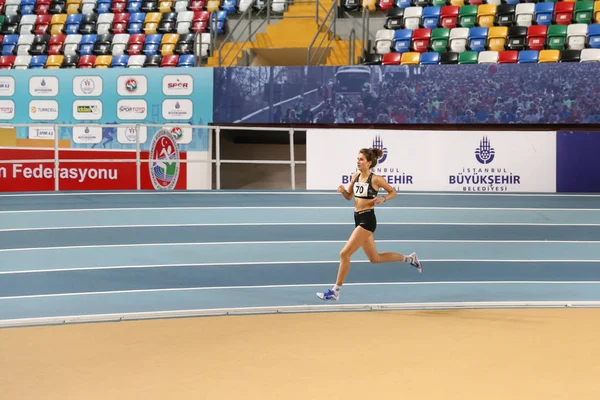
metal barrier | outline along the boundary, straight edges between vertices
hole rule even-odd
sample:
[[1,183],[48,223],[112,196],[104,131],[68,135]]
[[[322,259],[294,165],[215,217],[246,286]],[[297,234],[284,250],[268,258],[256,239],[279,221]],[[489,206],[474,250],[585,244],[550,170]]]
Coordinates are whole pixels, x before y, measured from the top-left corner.
[[[54,191],[60,191],[59,178],[59,168],[61,164],[76,163],[136,163],[136,174],[137,190],[141,190],[141,164],[157,161],[150,154],[148,159],[141,159],[140,127],[163,128],[172,124],[126,124],[53,124],[54,130],[54,148],[35,148],[39,150],[54,150],[54,157],[49,159],[26,159],[22,160],[14,159],[8,160],[0,159],[0,164],[35,163],[54,163]],[[216,190],[221,189],[221,164],[269,164],[290,165],[291,188],[295,190],[296,164],[306,164],[306,161],[296,160],[294,150],[294,128],[250,127],[239,127],[233,126],[229,127],[201,125],[189,125],[193,129],[207,129],[209,133],[209,139],[208,152],[211,158],[207,160],[172,160],[177,163],[210,163],[216,166]],[[84,159],[60,158],[59,135],[59,128],[72,128],[79,126],[116,128],[120,127],[135,128],[136,137],[135,144],[136,158],[110,159]],[[241,130],[288,133],[289,139],[290,151],[288,160],[281,160],[221,159],[221,132],[225,130]],[[33,127],[46,127],[50,124],[10,124],[2,127],[26,128]],[[213,135],[215,146],[215,154],[212,154]],[[0,149],[7,148],[15,149],[12,147],[0,146]],[[73,150],[65,148],[61,150]],[[29,149],[24,147],[21,149]]]

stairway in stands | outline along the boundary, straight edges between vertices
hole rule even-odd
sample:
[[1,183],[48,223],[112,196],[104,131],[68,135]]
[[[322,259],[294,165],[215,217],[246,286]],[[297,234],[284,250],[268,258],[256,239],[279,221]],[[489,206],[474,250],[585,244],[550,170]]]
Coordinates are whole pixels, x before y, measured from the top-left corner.
[[[319,25],[316,21],[316,15],[317,9],[316,0],[306,0],[289,5],[288,9],[277,23],[267,25],[265,33],[257,33],[255,41],[239,42],[228,42],[224,44],[222,51],[222,66],[238,66],[241,58],[242,51],[249,49],[296,49],[305,53],[319,30]],[[321,64],[335,66],[348,65],[348,58],[350,45],[348,40],[343,40],[337,35],[332,42],[326,55],[321,59]],[[332,36],[324,27],[316,40],[313,49],[313,54],[318,53],[318,48],[325,49]],[[318,19],[322,22],[327,12],[323,10],[329,10],[333,4],[333,0],[319,0],[321,5]],[[212,57],[208,59],[207,66],[219,66],[219,57],[216,50]],[[356,48],[360,50],[360,41],[356,41]],[[355,63],[358,63],[359,54],[356,54]],[[298,63],[298,65],[306,64],[306,56],[303,63]]]

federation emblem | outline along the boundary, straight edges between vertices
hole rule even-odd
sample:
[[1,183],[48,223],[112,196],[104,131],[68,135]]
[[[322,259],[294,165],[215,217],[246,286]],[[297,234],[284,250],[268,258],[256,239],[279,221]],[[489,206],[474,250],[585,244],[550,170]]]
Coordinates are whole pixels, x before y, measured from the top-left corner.
[[478,162],[482,164],[488,164],[492,162],[495,156],[495,150],[491,146],[490,142],[488,138],[484,136],[480,142],[480,146],[475,150],[475,156]]
[[150,146],[150,154],[151,160],[149,163],[149,170],[153,186],[156,190],[173,190],[176,185],[179,175],[180,165],[179,167],[180,154],[176,140],[168,129],[161,129],[154,136]]

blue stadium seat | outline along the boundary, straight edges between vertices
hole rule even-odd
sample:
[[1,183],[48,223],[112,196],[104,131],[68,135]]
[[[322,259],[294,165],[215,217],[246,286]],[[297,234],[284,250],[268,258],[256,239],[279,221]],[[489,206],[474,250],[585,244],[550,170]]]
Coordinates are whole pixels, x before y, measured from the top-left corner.
[[539,51],[535,50],[525,50],[519,52],[518,63],[538,63]]
[[535,9],[535,20],[537,25],[544,25],[549,26],[552,22],[552,18],[554,11],[554,2],[542,2],[536,4]]
[[423,27],[426,28],[434,29],[438,27],[441,11],[441,7],[435,6],[430,6],[423,9],[422,19],[423,23]]
[[470,50],[478,52],[485,51],[486,49],[486,45],[488,34],[488,27],[474,27],[469,29],[469,46]]
[[118,56],[113,56],[111,63],[111,68],[125,68],[127,65],[129,59],[129,55],[116,55]]
[[592,25],[588,25],[587,40],[587,46],[585,47],[592,48],[600,48],[600,24],[590,24]]
[[129,23],[128,28],[128,33],[133,34],[140,33],[144,33],[143,30],[144,21],[146,16],[146,14],[142,12],[138,12],[130,15]]
[[441,53],[435,52],[426,52],[421,54],[420,63],[422,65],[426,65],[439,64],[440,54]]
[[142,2],[138,0],[130,0],[128,3],[127,7],[127,11],[130,13],[136,13],[141,11],[141,6]]
[[409,51],[412,37],[413,31],[408,29],[399,29],[394,32],[394,36],[393,40],[394,44],[394,51],[400,53]]
[[98,0],[97,3],[96,9],[96,13],[100,14],[105,13],[110,13],[111,11],[111,4],[112,4],[111,0]]
[[142,52],[147,56],[156,55],[158,52],[159,47],[162,39],[162,35],[160,34],[150,34],[146,36],[143,49]]
[[178,67],[194,67],[194,55],[192,54],[185,54],[180,56],[178,63]]
[[47,55],[34,55],[36,56],[32,56],[29,66],[30,69],[42,69],[45,67],[48,57]]
[[217,34],[224,34],[225,32],[226,25],[227,19],[227,12],[225,11],[218,11],[217,14]]
[[236,12],[237,10],[237,0],[223,0],[222,7],[222,8],[227,14],[231,14]]
[[79,54],[83,56],[86,55],[92,55],[94,46],[97,39],[98,34],[85,34],[87,35],[83,35],[80,43],[79,50]]
[[66,25],[66,33],[69,34],[76,34],[79,32],[79,28],[82,18],[82,14],[70,14],[67,16]]
[[36,0],[22,0],[21,3],[20,7],[20,11],[21,15],[27,15],[34,14],[35,12],[35,8]]
[[407,8],[411,7],[412,3],[411,5],[412,1],[410,0],[396,0],[395,2],[395,6],[398,8]]
[[3,39],[2,46],[2,55],[5,56],[10,55],[14,55],[16,51],[16,46],[19,38],[19,34],[12,34],[8,35],[5,35]]

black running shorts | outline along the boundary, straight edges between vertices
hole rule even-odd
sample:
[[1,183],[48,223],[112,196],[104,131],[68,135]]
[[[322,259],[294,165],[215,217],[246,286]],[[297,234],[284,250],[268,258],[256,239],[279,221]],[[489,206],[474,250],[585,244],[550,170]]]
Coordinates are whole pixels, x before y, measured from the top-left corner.
[[376,228],[377,223],[374,209],[367,209],[369,210],[364,210],[354,213],[355,227],[360,226],[365,229],[369,231],[374,232]]

